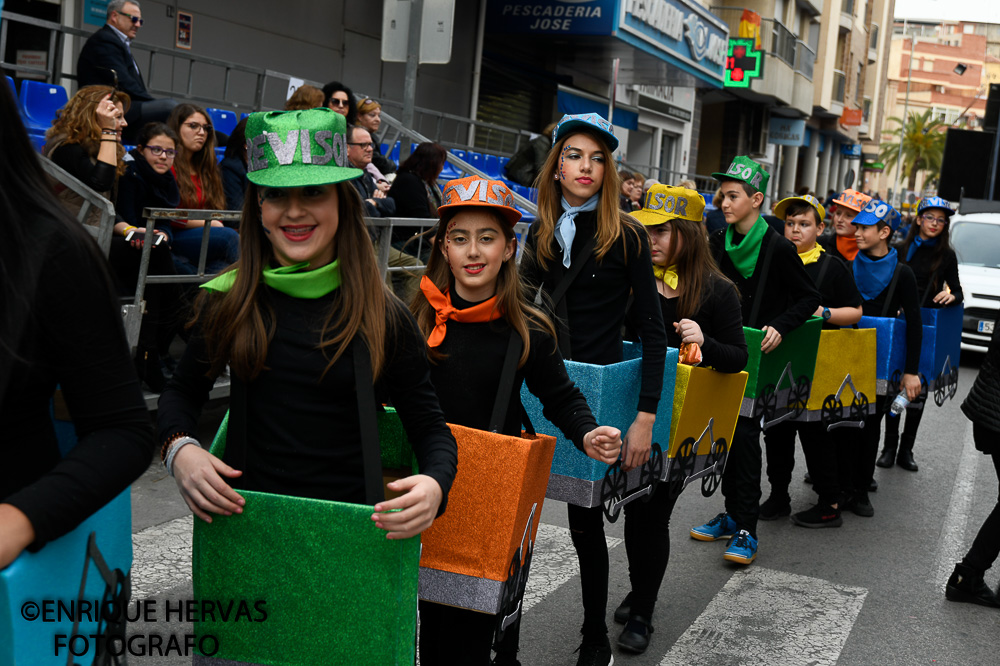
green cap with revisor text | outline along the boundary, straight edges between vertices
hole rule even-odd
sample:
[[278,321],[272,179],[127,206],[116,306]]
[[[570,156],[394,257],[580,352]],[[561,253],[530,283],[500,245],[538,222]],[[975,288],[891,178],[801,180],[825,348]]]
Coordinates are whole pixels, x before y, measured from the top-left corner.
[[731,179],[745,182],[762,194],[766,192],[770,176],[761,164],[746,156],[736,156],[726,172],[715,172],[710,175],[718,180]]

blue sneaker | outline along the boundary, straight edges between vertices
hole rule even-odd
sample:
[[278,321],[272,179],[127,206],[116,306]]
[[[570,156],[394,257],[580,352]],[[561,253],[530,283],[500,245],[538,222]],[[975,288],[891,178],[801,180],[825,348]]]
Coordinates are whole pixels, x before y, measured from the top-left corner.
[[750,535],[748,531],[744,530],[740,530],[737,534],[732,537],[727,545],[727,549],[724,554],[724,559],[741,564],[749,564],[753,562],[756,556],[758,544],[758,540]]
[[729,538],[735,535],[738,531],[736,523],[729,517],[727,513],[721,513],[705,524],[694,528],[690,529],[690,536],[694,539],[704,541],[712,541]]

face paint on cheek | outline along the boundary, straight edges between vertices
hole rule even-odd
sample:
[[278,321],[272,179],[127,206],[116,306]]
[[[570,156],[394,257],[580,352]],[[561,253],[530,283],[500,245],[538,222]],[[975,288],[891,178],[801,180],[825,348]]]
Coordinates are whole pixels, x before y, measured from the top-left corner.
[[566,179],[564,168],[566,153],[573,148],[567,144],[563,149],[560,158],[560,168],[559,172],[561,181]]

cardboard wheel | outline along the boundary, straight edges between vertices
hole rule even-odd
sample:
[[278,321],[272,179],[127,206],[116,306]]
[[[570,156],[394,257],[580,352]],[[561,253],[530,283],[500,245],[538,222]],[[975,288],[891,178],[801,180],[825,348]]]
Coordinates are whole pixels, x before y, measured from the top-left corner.
[[954,368],[949,374],[948,389],[948,399],[953,399],[957,392],[958,380],[958,369]]
[[823,425],[827,427],[842,420],[843,410],[842,401],[832,394],[830,394],[824,400],[821,410],[821,420]]
[[761,394],[757,400],[757,410],[763,414],[765,422],[773,420],[775,414],[777,409],[777,402],[776,387],[772,384],[768,384],[762,389]]
[[863,393],[857,393],[852,401],[850,409],[850,419],[853,421],[861,421],[863,424],[868,415],[869,405],[869,398]]
[[793,418],[798,418],[805,411],[811,390],[811,380],[807,377],[803,375],[798,377],[794,386],[791,391],[788,408],[793,411]]
[[726,442],[722,437],[712,443],[709,459],[709,465],[716,465],[712,474],[702,478],[702,493],[704,497],[711,497],[721,484],[722,477],[728,452]]
[[602,482],[600,497],[605,516],[610,522],[616,522],[621,509],[619,503],[627,491],[627,475],[622,469],[622,461],[619,460],[609,467]]
[[664,464],[663,460],[662,449],[658,443],[654,442],[652,445],[651,456],[640,468],[640,488],[644,487],[648,485],[651,489],[649,493],[642,498],[642,501],[647,502],[651,499],[663,475]]
[[529,546],[523,566],[520,559],[520,548],[514,553],[508,572],[508,576],[501,589],[499,610],[494,631],[494,647],[499,646],[503,640],[506,630],[503,625],[504,619],[512,614],[519,612],[519,608],[525,589],[534,548]]
[[942,407],[947,398],[948,387],[946,386],[944,373],[942,371],[937,377],[935,382],[934,399],[935,404],[939,407]]
[[675,472],[671,477],[669,490],[672,498],[676,499],[682,492],[687,478],[694,472],[695,457],[695,452],[694,448],[696,443],[694,438],[689,437],[681,443],[676,452],[674,460],[676,468]]

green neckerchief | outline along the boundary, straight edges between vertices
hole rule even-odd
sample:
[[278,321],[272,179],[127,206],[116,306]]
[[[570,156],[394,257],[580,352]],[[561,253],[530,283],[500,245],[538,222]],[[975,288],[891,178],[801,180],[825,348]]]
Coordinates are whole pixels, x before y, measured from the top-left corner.
[[[266,268],[262,273],[263,282],[273,288],[294,298],[309,299],[321,298],[339,287],[341,283],[339,259],[312,271],[303,270],[308,266],[308,262],[276,268]],[[235,268],[201,285],[201,288],[216,292],[229,292],[237,277]]]
[[729,225],[726,230],[725,239],[725,249],[730,259],[738,271],[744,278],[748,278],[753,274],[757,261],[763,238],[767,230],[768,226],[763,217],[759,216],[757,220],[739,245],[734,245],[733,240],[735,224]]

